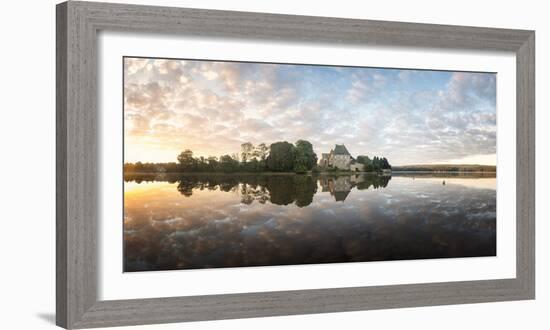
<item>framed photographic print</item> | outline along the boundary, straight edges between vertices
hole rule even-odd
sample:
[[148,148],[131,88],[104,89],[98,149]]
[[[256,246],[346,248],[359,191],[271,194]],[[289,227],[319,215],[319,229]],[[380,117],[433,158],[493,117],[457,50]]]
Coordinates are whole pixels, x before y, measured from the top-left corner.
[[57,324],[67,329],[452,304],[535,299],[534,190],[534,41],[533,31],[144,6],[71,1],[57,5]]

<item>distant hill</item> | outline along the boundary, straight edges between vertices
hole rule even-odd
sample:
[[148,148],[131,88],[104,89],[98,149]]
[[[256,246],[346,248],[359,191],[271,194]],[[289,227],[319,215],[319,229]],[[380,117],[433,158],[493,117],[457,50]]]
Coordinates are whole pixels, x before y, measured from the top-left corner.
[[438,172],[496,172],[496,166],[490,165],[464,164],[420,164],[417,165],[392,166],[392,171],[415,171]]

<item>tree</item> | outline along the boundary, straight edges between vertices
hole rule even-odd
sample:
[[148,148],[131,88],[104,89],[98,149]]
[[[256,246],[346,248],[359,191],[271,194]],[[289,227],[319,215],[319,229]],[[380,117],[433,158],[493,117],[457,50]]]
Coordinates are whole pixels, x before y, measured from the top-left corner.
[[305,158],[301,156],[295,159],[293,168],[294,172],[299,173],[305,173],[308,171],[306,158]]
[[241,159],[243,163],[245,163],[249,160],[251,160],[254,156],[254,149],[255,149],[253,144],[249,142],[248,142],[241,144]]
[[375,156],[373,162],[373,166],[375,171],[380,171],[382,167],[381,159],[379,157]]
[[194,170],[195,168],[196,161],[193,157],[193,153],[190,149],[186,149],[178,155],[177,159],[179,163],[182,170],[187,171]]
[[381,160],[381,169],[391,169],[391,166],[388,161],[384,156]]
[[199,171],[203,171],[207,170],[207,162],[205,157],[201,156],[197,159],[196,158],[197,166],[197,170]]
[[385,157],[382,157],[374,156],[372,160],[367,156],[361,155],[357,157],[357,162],[363,164],[365,169],[365,171],[380,171],[384,169],[391,169],[391,166],[388,161]]
[[255,157],[257,157],[261,160],[259,161],[265,161],[268,155],[269,148],[265,143],[261,143],[255,148],[254,153]]
[[359,155],[358,157],[357,155],[357,162],[364,165],[368,165],[371,164],[371,159],[367,156],[363,155]]
[[252,172],[256,172],[261,171],[261,165],[260,161],[257,160],[257,158],[252,158],[248,164],[246,165],[248,165],[246,169],[248,171]]
[[295,151],[295,147],[291,143],[285,142],[277,142],[270,145],[270,151],[269,155],[266,159],[266,164],[268,169],[274,171],[292,171],[294,167]]
[[363,155],[359,155],[358,157],[357,155],[357,162],[364,165],[364,171],[370,172],[374,171],[373,162],[368,156]]
[[211,171],[217,171],[219,167],[219,165],[218,158],[214,156],[209,156],[207,159],[208,166],[208,170]]
[[225,172],[233,172],[237,170],[239,165],[238,160],[235,160],[233,156],[228,155],[224,155],[220,157],[220,166],[222,171]]
[[296,143],[296,152],[295,157],[296,157],[295,161],[297,165],[302,164],[298,166],[304,166],[306,170],[311,170],[317,163],[317,156],[313,150],[313,147],[311,143],[305,140],[298,140]]

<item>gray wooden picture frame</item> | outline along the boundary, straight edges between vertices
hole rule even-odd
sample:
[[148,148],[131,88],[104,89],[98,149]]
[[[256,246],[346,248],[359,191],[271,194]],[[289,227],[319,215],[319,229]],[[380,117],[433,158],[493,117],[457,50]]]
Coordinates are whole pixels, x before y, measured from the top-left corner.
[[[389,308],[534,299],[535,290],[535,31],[315,17],[100,3],[71,1],[57,5],[57,34],[56,203],[56,323],[64,328],[81,328],[300,314],[351,311]],[[489,280],[306,290],[106,301],[99,301],[97,297],[98,287],[98,196],[102,193],[98,184],[98,50],[97,34],[103,30],[190,35],[194,36],[275,40],[302,43],[409,46],[465,50],[490,50],[515,52],[517,60],[517,185],[516,278]]]

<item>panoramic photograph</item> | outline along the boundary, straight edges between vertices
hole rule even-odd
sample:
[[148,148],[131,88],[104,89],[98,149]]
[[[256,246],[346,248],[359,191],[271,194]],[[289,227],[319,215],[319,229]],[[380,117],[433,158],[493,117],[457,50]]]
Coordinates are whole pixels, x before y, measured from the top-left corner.
[[123,272],[262,266],[270,266],[496,256],[496,73],[364,67],[132,57],[123,57],[124,165]]

